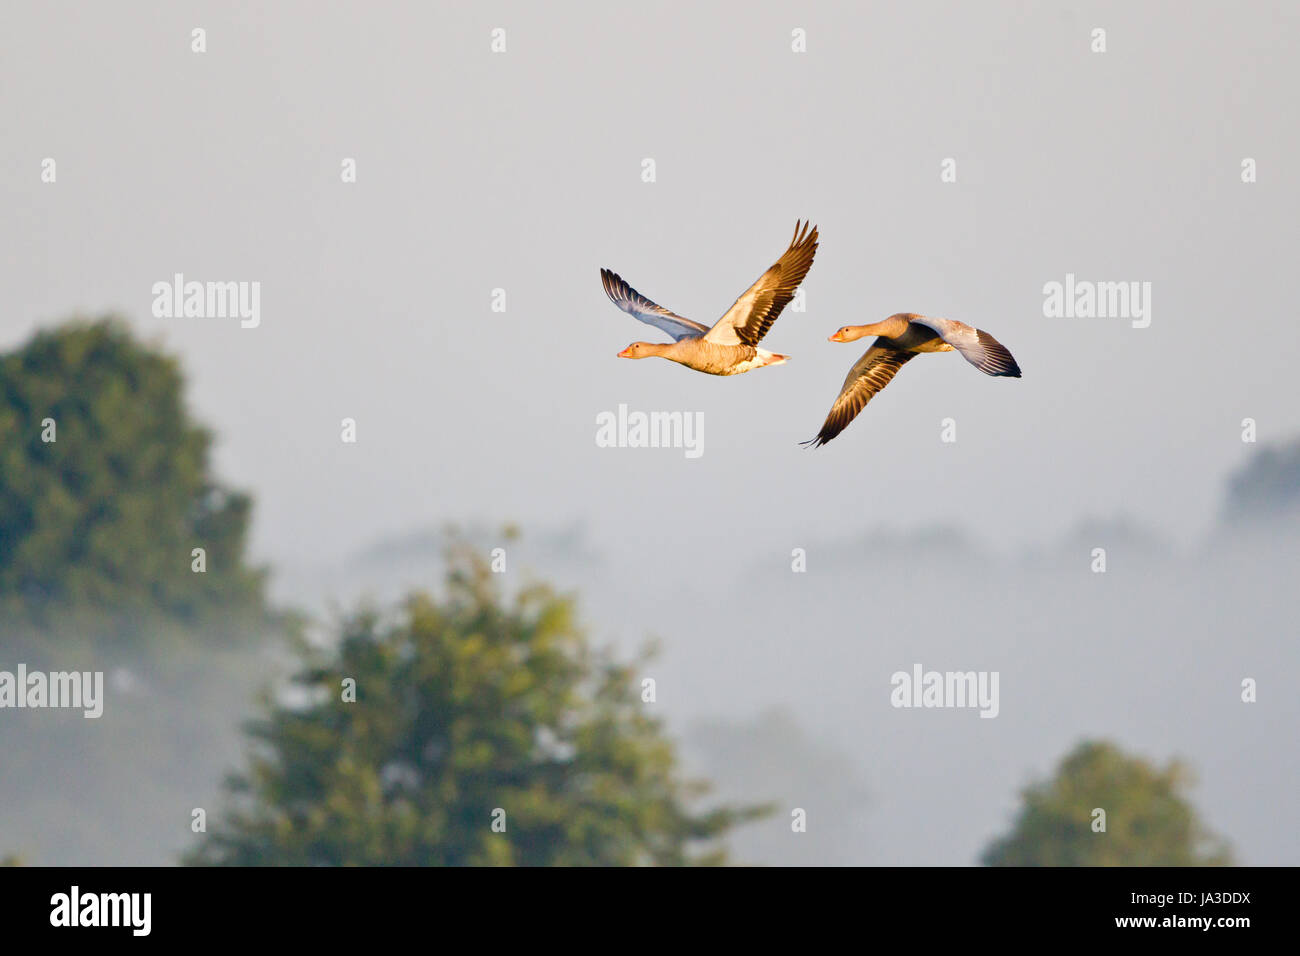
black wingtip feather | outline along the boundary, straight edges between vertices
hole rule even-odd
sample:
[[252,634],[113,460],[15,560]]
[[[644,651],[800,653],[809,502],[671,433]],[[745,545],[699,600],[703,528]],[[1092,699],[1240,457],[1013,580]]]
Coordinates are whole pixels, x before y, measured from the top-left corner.
[[1021,377],[1020,367],[1007,348],[988,333],[981,329],[976,329],[978,340],[985,350],[985,362],[978,367],[987,374],[997,377]]

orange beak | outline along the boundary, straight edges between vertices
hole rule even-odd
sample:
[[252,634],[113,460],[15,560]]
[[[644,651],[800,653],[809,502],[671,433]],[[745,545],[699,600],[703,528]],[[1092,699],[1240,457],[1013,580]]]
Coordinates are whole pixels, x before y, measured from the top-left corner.
[[619,352],[616,357],[623,358],[629,358],[632,357],[628,354],[630,350],[630,346]]
[[829,335],[828,341],[835,342],[843,342],[840,331],[837,331],[830,336]]

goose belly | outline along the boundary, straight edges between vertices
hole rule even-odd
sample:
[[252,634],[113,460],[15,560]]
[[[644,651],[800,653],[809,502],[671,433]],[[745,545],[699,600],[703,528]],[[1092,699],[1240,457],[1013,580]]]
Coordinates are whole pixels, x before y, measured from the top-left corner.
[[713,343],[700,343],[708,347],[693,350],[681,359],[682,363],[696,370],[709,374],[724,376],[739,374],[769,363],[771,354],[751,346],[735,346],[717,345]]
[[728,375],[740,374],[759,367],[769,364],[768,355],[757,354],[750,358],[738,362],[726,369],[719,372],[717,374]]

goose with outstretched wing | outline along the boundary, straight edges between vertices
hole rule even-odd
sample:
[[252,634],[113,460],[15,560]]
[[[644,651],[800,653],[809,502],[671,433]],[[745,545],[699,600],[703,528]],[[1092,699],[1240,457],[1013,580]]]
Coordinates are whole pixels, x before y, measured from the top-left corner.
[[846,428],[871,399],[888,385],[900,368],[918,354],[958,350],[971,364],[991,376],[1021,377],[1021,370],[1009,351],[988,333],[957,321],[908,313],[898,313],[881,322],[858,326],[845,326],[829,337],[832,342],[851,342],[872,334],[879,336],[850,371],[818,435],[803,444],[818,447],[830,441]]
[[758,344],[791,299],[810,268],[818,243],[817,228],[801,222],[796,224],[794,236],[788,249],[730,308],[711,328],[670,311],[640,294],[614,272],[602,268],[601,278],[606,293],[616,306],[643,322],[667,332],[675,340],[668,343],[634,342],[617,355],[622,358],[661,357],[707,374],[733,375],[769,365],[783,364],[789,357],[759,348]]

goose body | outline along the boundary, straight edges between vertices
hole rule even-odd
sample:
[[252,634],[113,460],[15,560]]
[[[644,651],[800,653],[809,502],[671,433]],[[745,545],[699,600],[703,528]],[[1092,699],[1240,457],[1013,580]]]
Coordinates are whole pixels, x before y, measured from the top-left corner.
[[661,357],[704,373],[724,376],[740,374],[757,368],[784,363],[789,357],[758,348],[759,342],[791,299],[810,268],[818,243],[817,228],[797,222],[792,241],[785,253],[744,292],[712,327],[688,319],[660,306],[639,293],[617,274],[607,269],[601,269],[602,285],[613,303],[639,320],[659,328],[671,335],[675,341],[666,343],[634,342],[617,355],[622,358]]
[[848,426],[874,395],[886,387],[901,367],[917,355],[930,352],[959,351],[969,362],[990,376],[1021,377],[1021,371],[1011,353],[987,332],[954,320],[928,317],[912,313],[898,313],[881,322],[858,326],[844,326],[830,337],[830,341],[851,342],[874,333],[878,337],[850,370],[836,399],[818,435],[804,444],[818,447],[830,441]]

